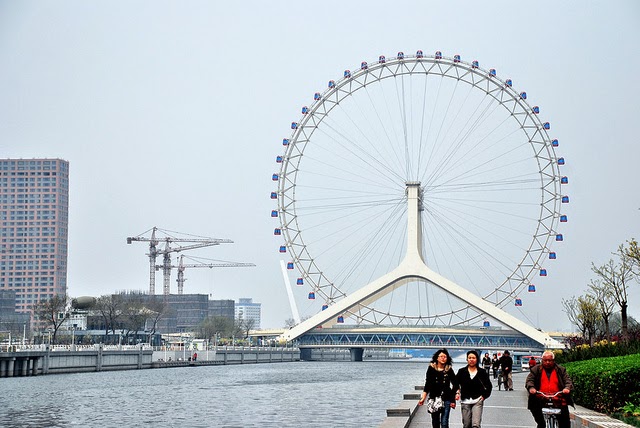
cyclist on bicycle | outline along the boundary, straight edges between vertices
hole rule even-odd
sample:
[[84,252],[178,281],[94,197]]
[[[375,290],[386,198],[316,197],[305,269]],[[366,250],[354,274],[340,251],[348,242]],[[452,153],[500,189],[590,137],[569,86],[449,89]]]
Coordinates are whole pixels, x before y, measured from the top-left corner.
[[539,391],[546,394],[554,394],[559,391],[563,391],[558,406],[562,409],[558,417],[559,428],[570,428],[570,421],[568,405],[574,405],[570,395],[573,388],[573,384],[567,373],[565,368],[555,363],[554,359],[555,355],[552,351],[545,351],[542,356],[542,363],[532,368],[525,381],[525,388],[529,391],[528,408],[531,412],[537,424],[537,428],[545,428],[545,421],[542,412],[542,401],[535,395]]

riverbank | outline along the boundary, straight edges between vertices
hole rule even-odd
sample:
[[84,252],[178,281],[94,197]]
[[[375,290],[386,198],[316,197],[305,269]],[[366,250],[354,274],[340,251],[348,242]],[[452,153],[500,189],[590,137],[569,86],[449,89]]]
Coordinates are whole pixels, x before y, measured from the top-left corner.
[[0,352],[0,378],[32,376],[52,374],[131,370],[209,365],[249,364],[300,361],[300,352],[297,348],[285,347],[218,347],[214,349],[201,351],[199,355],[183,349],[154,349],[146,345],[125,346],[100,344],[88,346],[51,346],[46,345],[36,346],[12,347],[11,352]]

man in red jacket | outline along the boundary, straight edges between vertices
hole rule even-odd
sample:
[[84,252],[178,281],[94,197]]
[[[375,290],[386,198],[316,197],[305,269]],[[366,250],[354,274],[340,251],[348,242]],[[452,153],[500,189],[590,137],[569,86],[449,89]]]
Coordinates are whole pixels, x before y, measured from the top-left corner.
[[563,399],[559,416],[559,428],[570,428],[570,419],[568,405],[574,405],[570,395],[573,388],[573,384],[567,373],[565,368],[555,363],[554,354],[552,351],[545,351],[542,356],[542,363],[533,367],[530,371],[525,382],[525,388],[529,391],[528,408],[531,412],[537,424],[537,428],[545,428],[545,423],[542,411],[542,402],[537,394],[538,391],[547,394],[554,394],[561,390],[563,394]]

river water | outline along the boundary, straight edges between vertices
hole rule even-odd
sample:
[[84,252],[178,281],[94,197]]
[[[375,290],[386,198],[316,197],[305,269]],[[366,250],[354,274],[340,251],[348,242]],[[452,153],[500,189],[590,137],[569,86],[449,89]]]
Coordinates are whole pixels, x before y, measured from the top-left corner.
[[412,361],[369,361],[365,362],[300,362],[175,368],[53,375],[0,379],[0,427],[117,427],[148,426],[156,428],[174,427],[377,427],[386,416],[386,409],[397,405],[402,399],[402,395],[423,382],[428,363]]

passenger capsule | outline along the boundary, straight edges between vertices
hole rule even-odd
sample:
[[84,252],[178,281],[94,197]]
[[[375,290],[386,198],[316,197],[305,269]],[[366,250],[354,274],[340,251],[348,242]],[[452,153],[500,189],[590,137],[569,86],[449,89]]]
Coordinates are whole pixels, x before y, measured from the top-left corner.
[[276,158],[276,162],[278,163],[282,163],[283,161],[283,156],[279,155],[277,155]]
[[490,327],[490,321],[486,320],[484,320],[483,323],[483,327],[486,328]]
[[401,60],[404,59],[404,53],[402,52],[398,52],[397,55],[397,59]]
[[279,252],[282,253],[286,253],[286,246],[282,245],[284,246],[280,246],[279,248]]
[[495,77],[496,77],[496,70],[492,68],[492,69],[489,70],[489,75]]
[[436,51],[435,55],[435,59],[442,59],[442,55],[441,51]]
[[543,127],[545,130],[549,130],[550,128],[550,124],[549,122],[545,122],[543,125]]
[[279,175],[276,173],[275,172],[272,176],[272,181],[278,181],[279,179]]
[[361,70],[367,70],[368,68],[368,63],[366,61],[362,61],[364,62],[361,62]]
[[386,63],[386,59],[384,55],[380,55],[379,58],[379,63],[383,63],[382,64]]
[[454,54],[454,63],[458,63],[462,60],[461,59],[460,55],[456,54],[455,56]]
[[314,100],[317,101],[321,99],[321,94],[318,92],[317,91],[314,95]]
[[552,146],[554,147],[558,147],[559,145],[559,143],[557,139],[553,139],[555,140],[552,140]]
[[567,195],[563,196],[562,195],[561,202],[562,203],[569,203],[569,196],[565,196]]
[[560,165],[565,165],[565,159],[562,157],[557,159],[557,164]]
[[288,146],[290,141],[290,140],[285,138],[282,142],[283,146]]
[[351,76],[351,71],[347,69],[346,71],[345,69],[343,76],[344,74],[344,78],[350,78]]
[[524,100],[528,99],[527,98],[527,96],[526,92],[521,92],[520,94],[520,98]]
[[557,259],[557,256],[555,252],[550,252],[549,255],[549,259],[553,260]]
[[335,86],[335,82],[334,80],[330,80],[328,83],[328,87],[330,88],[334,88]]
[[344,323],[344,318],[341,314],[341,316],[338,316],[337,321],[337,323]]
[[274,231],[274,235],[276,236],[280,236],[281,234],[281,229],[279,228],[275,228]]
[[308,297],[309,300],[314,300],[315,298],[315,293],[313,292],[309,292]]
[[512,87],[512,81],[511,79],[507,79],[505,82],[506,86],[511,87]]
[[424,56],[424,55],[422,50],[418,50],[416,53],[416,58],[423,58]]
[[535,292],[536,290],[535,285],[531,284],[528,287],[528,292]]
[[539,274],[541,276],[547,276],[547,270],[545,269],[540,269]]
[[565,177],[562,177],[560,182],[562,183],[560,184],[568,184],[568,177],[564,176]]
[[289,270],[293,270],[294,268],[294,263],[292,262],[288,262],[287,265],[287,269]]
[[271,192],[270,197],[272,199],[277,199],[277,192]]
[[522,300],[520,298],[516,298],[515,301],[515,306],[522,306]]
[[563,235],[561,234],[557,234],[556,237],[556,241],[563,241]]
[[303,278],[299,277],[301,278],[297,278],[297,280],[296,284],[300,286],[303,285],[304,285],[304,283]]
[[302,114],[306,115],[307,113],[308,115],[309,110],[310,109],[306,106],[303,106],[301,110]]
[[564,222],[563,223],[568,221],[567,215],[561,215],[560,218],[560,222]]
[[296,122],[292,122],[291,125],[291,129],[293,130],[297,129],[299,124]]
[[539,106],[535,106],[532,108],[532,112],[535,114],[539,114],[540,111]]
[[475,61],[472,61],[472,68],[478,68],[479,66],[479,62],[477,60],[473,60]]
[[323,312],[325,310],[329,307],[327,304],[323,304],[322,307]]
[[271,217],[275,218],[278,217],[278,211],[276,210],[272,210],[271,213]]

